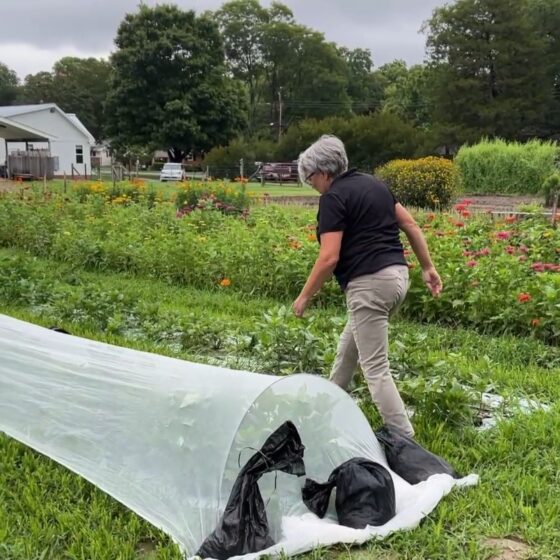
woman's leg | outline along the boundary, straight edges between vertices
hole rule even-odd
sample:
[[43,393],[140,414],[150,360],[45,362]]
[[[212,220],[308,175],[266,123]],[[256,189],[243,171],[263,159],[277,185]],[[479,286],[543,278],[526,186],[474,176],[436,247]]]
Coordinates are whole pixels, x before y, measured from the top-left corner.
[[414,431],[406,413],[404,405],[389,369],[388,354],[388,331],[389,317],[393,309],[397,308],[403,301],[408,287],[408,271],[403,266],[392,266],[373,274],[359,277],[351,281],[347,289],[347,300],[349,312],[349,321],[357,348],[361,367],[372,397],[386,425],[396,428],[407,435],[414,436]]
[[355,372],[358,362],[358,352],[350,324],[349,319],[340,337],[335,359],[330,377],[331,380],[342,388],[347,390]]

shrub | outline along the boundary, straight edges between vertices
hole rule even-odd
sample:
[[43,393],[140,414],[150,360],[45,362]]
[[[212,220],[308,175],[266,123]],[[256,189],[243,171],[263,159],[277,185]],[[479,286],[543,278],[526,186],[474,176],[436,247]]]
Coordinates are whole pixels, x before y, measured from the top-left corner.
[[543,185],[543,191],[545,199],[545,206],[550,207],[554,206],[554,200],[560,193],[560,173],[555,173],[547,178]]
[[244,176],[249,177],[255,172],[256,168],[255,161],[273,161],[275,158],[275,144],[266,140],[248,142],[241,139],[236,139],[226,146],[218,146],[209,151],[204,160],[203,165],[209,167],[209,174],[214,178],[233,179],[240,175],[240,159],[244,159]]
[[432,209],[448,207],[451,203],[456,193],[456,171],[453,163],[446,159],[437,157],[428,157],[415,160],[394,160],[389,162],[376,170],[376,175],[387,183],[399,201],[404,205],[422,208],[428,208]]
[[345,143],[350,165],[364,170],[374,168],[394,158],[413,157],[423,140],[423,133],[417,130],[413,126],[396,115],[389,113],[378,113],[380,114],[355,116],[351,118],[331,117],[320,120],[307,119],[291,126],[282,139],[278,147],[278,156],[285,161],[296,159],[300,153],[323,134],[335,134]]
[[247,210],[249,205],[249,197],[246,193],[245,188],[238,189],[226,186],[222,183],[193,183],[187,182],[180,185],[175,196],[175,202],[178,217],[188,214],[196,209],[215,210],[219,210],[227,214],[240,214]]
[[485,140],[473,146],[461,147],[455,159],[459,174],[461,187],[465,192],[487,194],[495,193],[504,194],[512,193],[519,194],[536,194],[540,193],[545,179],[555,171],[555,162],[559,154],[558,146],[552,142],[545,142],[538,140],[533,140],[526,143],[508,142],[501,140]]

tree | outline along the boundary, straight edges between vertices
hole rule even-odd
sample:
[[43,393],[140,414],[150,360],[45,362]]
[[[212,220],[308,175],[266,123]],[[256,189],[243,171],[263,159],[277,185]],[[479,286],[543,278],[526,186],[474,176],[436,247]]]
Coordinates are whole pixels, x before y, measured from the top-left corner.
[[153,8],[141,5],[137,13],[127,15],[119,27],[115,41],[117,48],[111,59],[114,71],[107,104],[108,130],[115,145],[148,145],[154,147],[166,147],[172,161],[181,161],[187,153],[205,151],[218,144],[226,144],[245,124],[245,92],[242,85],[225,75],[223,46],[217,25],[207,16],[198,16],[192,11],[183,11],[172,5],[158,5]]
[[250,135],[254,132],[256,126],[257,110],[263,91],[264,72],[265,68],[263,53],[263,28],[270,18],[270,12],[261,6],[257,0],[233,0],[223,5],[215,14],[224,40],[225,52],[229,69],[234,77],[244,82],[247,88],[249,98],[248,117],[248,131]]
[[343,47],[338,50],[340,54],[344,59],[348,69],[348,86],[347,91],[352,103],[352,111],[356,114],[364,114],[376,111],[380,108],[383,102],[385,82],[378,73],[373,71],[373,62],[370,50],[358,48],[352,50]]
[[445,142],[475,141],[482,136],[500,136],[511,139],[524,137],[535,123],[539,121],[550,96],[550,89],[543,86],[547,78],[546,63],[542,54],[545,49],[544,39],[536,33],[530,19],[526,0],[460,0],[454,4],[438,8],[424,28],[428,35],[427,49],[433,71],[434,115]]
[[538,34],[544,39],[546,47],[543,54],[546,60],[548,77],[545,83],[550,88],[551,94],[548,104],[545,109],[544,117],[539,130],[540,136],[560,138],[560,8],[558,0],[530,0],[529,7],[532,21]]
[[27,75],[20,94],[20,100],[26,103],[44,103],[49,102],[56,103],[64,112],[76,114],[84,125],[98,141],[103,138],[105,122],[104,108],[109,86],[111,67],[109,63],[102,59],[70,57],[64,57],[54,64],[52,72],[40,72],[34,75]]
[[383,104],[383,111],[393,113],[398,115],[403,119],[414,124],[414,125],[425,129],[429,127],[432,110],[431,95],[431,76],[430,69],[422,65],[414,65],[403,74],[397,77],[394,82],[386,86],[385,91],[385,98]]
[[233,0],[223,5],[216,14],[224,39],[227,61],[230,72],[245,83],[249,94],[249,136],[263,129],[269,130],[272,122],[274,131],[282,132],[286,124],[298,119],[313,116],[320,117],[332,114],[349,114],[352,103],[348,94],[348,70],[343,57],[334,45],[326,42],[323,35],[296,23],[290,9],[281,3],[273,2],[269,8],[263,8],[257,0]]
[[2,63],[0,63],[0,105],[11,105],[16,99],[18,92],[19,81],[15,72]]

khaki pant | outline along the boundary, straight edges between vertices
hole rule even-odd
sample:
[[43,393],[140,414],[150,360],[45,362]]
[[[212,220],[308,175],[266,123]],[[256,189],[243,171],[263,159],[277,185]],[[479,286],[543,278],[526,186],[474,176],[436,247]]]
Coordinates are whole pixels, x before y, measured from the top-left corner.
[[408,269],[405,265],[394,265],[383,269],[376,273],[358,277],[350,281],[346,290],[346,298],[348,313],[347,325],[341,335],[335,361],[330,379],[345,390],[350,384],[359,361],[373,400],[387,426],[396,428],[407,435],[414,436],[414,431],[406,413],[405,407],[389,370],[388,353],[388,326],[390,317],[404,301],[409,286]]

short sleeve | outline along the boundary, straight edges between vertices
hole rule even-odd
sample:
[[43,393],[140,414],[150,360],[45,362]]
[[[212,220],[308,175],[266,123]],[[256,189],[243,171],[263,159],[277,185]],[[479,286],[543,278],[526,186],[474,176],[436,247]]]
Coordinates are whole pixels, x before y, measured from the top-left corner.
[[347,212],[344,203],[336,193],[330,192],[324,195],[320,198],[319,205],[318,234],[320,235],[324,233],[340,231],[345,231],[347,224]]

